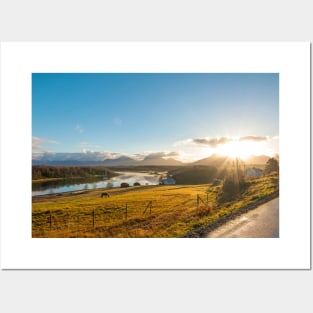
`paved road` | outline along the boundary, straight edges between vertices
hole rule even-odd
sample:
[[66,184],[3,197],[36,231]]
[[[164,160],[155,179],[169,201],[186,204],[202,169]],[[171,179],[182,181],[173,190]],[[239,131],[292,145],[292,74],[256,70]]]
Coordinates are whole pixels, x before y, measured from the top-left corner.
[[210,238],[279,238],[279,198],[276,198],[252,210],[234,219],[207,234],[205,237]]

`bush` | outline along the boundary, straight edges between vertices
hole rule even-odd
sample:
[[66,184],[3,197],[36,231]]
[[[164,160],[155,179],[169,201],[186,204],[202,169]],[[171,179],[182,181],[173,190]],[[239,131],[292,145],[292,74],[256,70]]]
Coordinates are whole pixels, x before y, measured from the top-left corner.
[[219,195],[218,196],[218,201],[221,203],[234,200],[237,199],[245,188],[245,183],[242,175],[236,175],[233,173],[227,175],[224,181]]

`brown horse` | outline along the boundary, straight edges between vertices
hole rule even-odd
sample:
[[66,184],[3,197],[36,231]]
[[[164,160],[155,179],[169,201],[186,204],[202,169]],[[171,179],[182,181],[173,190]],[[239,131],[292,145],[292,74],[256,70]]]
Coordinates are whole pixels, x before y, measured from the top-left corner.
[[109,193],[105,192],[101,193],[101,198],[105,197],[109,197],[110,196]]

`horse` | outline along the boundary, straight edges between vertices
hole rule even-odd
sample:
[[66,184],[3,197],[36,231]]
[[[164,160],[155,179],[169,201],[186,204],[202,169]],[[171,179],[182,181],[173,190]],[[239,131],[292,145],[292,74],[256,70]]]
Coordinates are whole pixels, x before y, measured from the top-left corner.
[[109,197],[110,196],[109,193],[105,192],[101,193],[101,198],[105,197]]

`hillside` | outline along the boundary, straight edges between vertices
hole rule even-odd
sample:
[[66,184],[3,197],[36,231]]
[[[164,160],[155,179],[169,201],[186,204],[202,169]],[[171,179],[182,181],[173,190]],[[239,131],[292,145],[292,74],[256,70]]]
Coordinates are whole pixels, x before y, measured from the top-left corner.
[[223,166],[227,167],[227,166],[231,165],[232,161],[234,161],[230,158],[225,156],[217,155],[219,154],[214,154],[209,157],[201,159],[192,163],[192,165],[197,165],[212,166],[219,167]]
[[211,182],[216,176],[218,171],[216,167],[211,166],[207,166],[198,165],[194,166],[186,166],[175,169],[171,171],[168,172],[169,176],[171,176],[175,179],[177,184],[189,185],[198,184],[207,184]]

